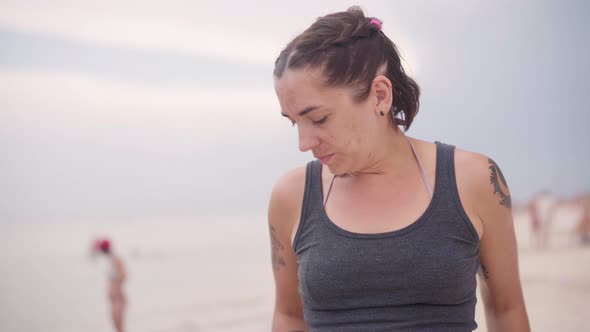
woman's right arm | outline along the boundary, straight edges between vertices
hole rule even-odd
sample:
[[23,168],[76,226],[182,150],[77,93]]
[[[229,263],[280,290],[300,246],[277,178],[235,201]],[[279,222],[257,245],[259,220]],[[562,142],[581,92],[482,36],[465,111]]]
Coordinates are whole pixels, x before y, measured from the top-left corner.
[[286,174],[280,178],[273,188],[269,205],[268,216],[271,245],[271,257],[275,283],[275,305],[272,324],[272,332],[308,331],[303,316],[303,306],[298,292],[297,259],[292,246],[292,237],[299,222],[305,179],[305,168],[300,168]]

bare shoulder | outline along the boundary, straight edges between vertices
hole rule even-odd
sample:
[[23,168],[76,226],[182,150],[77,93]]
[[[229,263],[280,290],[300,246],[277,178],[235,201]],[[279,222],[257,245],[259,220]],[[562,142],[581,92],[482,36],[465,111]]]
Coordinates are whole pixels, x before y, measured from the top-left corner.
[[483,233],[484,216],[489,214],[490,209],[496,209],[501,208],[510,213],[511,205],[511,198],[507,182],[498,164],[491,158],[482,154],[457,148],[455,154],[455,171],[459,195],[463,206],[481,236],[480,229]]
[[457,177],[467,181],[465,184],[470,187],[469,189],[481,199],[493,200],[497,203],[507,208],[511,208],[511,199],[506,179],[499,166],[492,158],[479,153],[458,149],[457,148],[455,158]]
[[273,187],[269,205],[268,215],[271,232],[278,232],[281,237],[290,239],[294,229],[298,226],[301,210],[305,186],[306,171],[306,167],[300,167],[291,170],[280,176]]
[[119,266],[123,266],[124,264],[124,263],[123,259],[119,256],[115,256],[114,258],[115,264],[117,264]]
[[113,264],[116,269],[121,272],[123,272],[127,269],[125,269],[125,265],[122,258],[119,256],[114,256],[113,259]]
[[301,206],[305,185],[306,169],[305,167],[299,167],[287,172],[278,178],[273,188],[271,196],[271,204],[275,204],[282,208],[292,209],[298,205]]

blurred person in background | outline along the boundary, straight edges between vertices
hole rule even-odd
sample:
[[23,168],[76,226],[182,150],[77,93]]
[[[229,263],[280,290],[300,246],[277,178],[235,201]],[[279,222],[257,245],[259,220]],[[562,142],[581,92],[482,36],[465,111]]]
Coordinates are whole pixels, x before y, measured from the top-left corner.
[[274,71],[275,87],[282,113],[298,130],[300,151],[311,151],[317,159],[282,176],[274,186],[270,199],[268,217],[276,295],[272,331],[470,331],[475,329],[476,275],[479,271],[488,331],[530,331],[518,270],[517,248],[511,209],[510,192],[498,165],[491,158],[442,143],[419,140],[405,135],[418,111],[420,90],[416,82],[405,74],[396,46],[384,33],[380,19],[365,16],[360,7],[320,17],[306,30],[290,42],[277,58]]
[[121,258],[114,254],[111,241],[107,238],[102,238],[94,241],[91,252],[94,254],[101,254],[109,260],[108,283],[107,293],[110,303],[112,319],[116,332],[124,332],[124,316],[127,303],[126,297],[123,290],[123,285],[127,277],[125,266]]
[[586,245],[590,245],[590,193],[586,193],[579,196],[577,200],[578,201],[578,205],[582,208],[582,212],[579,220],[577,226],[577,230],[581,244]]
[[556,221],[560,209],[569,209],[571,213],[568,217],[576,219],[573,221],[574,228],[571,233],[575,234],[576,240],[579,244],[585,245],[590,244],[590,193],[581,193],[572,197],[560,199],[553,206],[550,216],[547,228],[549,234],[549,229]]
[[528,207],[531,228],[532,246],[538,248],[545,248],[549,245],[551,226],[559,201],[559,199],[548,190],[543,190],[533,196],[529,202]]
[[[533,238],[537,238],[534,243],[537,247],[544,248],[548,248],[551,244],[551,235],[559,231],[558,229],[564,225],[559,225],[560,221],[574,226],[567,232],[576,236],[575,241],[583,245],[590,244],[590,193],[582,193],[569,197],[558,197],[547,191],[542,191],[535,195],[529,202],[529,213],[531,220],[531,226],[533,230]],[[564,220],[563,212],[566,212],[565,217],[569,220]]]

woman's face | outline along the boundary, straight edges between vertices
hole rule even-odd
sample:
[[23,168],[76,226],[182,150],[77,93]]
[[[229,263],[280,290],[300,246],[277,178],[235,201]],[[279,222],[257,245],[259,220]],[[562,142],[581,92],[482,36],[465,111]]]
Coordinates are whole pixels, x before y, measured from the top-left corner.
[[280,79],[275,79],[275,88],[281,108],[282,115],[289,119],[297,127],[299,139],[299,149],[303,152],[311,150],[314,156],[330,169],[332,173],[337,175],[354,172],[363,167],[371,158],[371,147],[377,137],[378,121],[383,121],[376,109],[377,99],[372,93],[365,101],[359,102],[355,101],[353,88],[339,87],[327,87],[322,84],[324,79],[320,70],[308,69],[286,70]]

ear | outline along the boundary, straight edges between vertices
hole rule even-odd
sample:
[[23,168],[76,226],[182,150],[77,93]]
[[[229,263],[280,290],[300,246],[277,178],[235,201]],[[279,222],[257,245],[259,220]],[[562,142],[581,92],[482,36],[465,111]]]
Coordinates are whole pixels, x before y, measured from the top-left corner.
[[382,112],[388,114],[390,111],[393,104],[393,96],[392,83],[388,78],[383,75],[378,75],[373,79],[371,89],[373,95],[375,99],[375,112],[377,113]]

